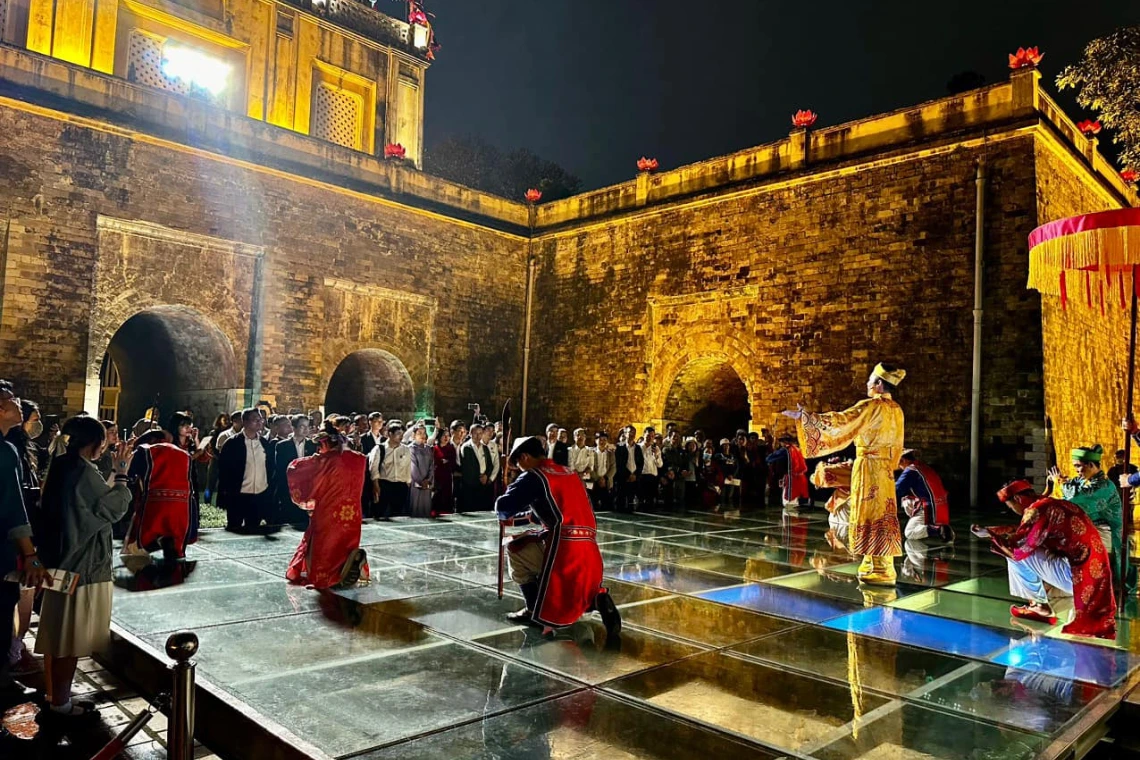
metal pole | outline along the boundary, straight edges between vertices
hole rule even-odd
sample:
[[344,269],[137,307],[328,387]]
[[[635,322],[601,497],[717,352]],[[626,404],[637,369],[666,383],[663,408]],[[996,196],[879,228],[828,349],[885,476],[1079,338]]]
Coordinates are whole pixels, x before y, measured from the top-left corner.
[[[1127,389],[1125,403],[1125,417],[1130,427],[1133,420],[1133,402],[1135,383],[1135,365],[1137,334],[1138,304],[1137,289],[1137,275],[1140,268],[1133,264],[1132,271],[1132,285],[1128,360],[1127,371]],[[1122,612],[1127,593],[1126,589],[1130,559],[1130,544],[1133,530],[1132,519],[1132,488],[1125,488],[1122,493],[1123,529],[1121,555],[1119,562],[1121,569],[1121,576],[1118,581],[1120,601],[1119,606]],[[1125,457],[1124,473],[1128,473],[1131,461],[1132,435],[1127,432],[1124,445]]]
[[[531,331],[533,300],[535,261],[533,252],[530,248],[532,244],[528,242],[527,280],[526,284],[524,340],[522,381],[522,403],[521,424],[519,432],[520,436],[526,435],[527,428],[529,361],[531,346]],[[532,221],[534,217],[535,211],[533,204],[530,210]],[[505,441],[505,445],[511,445]]]
[[976,172],[976,201],[973,333],[970,435],[969,495],[971,508],[976,508],[979,500],[979,480],[981,437],[981,378],[983,323],[983,278],[985,182],[986,176],[984,159],[978,161]]
[[192,659],[197,652],[199,643],[196,635],[189,631],[179,631],[169,637],[166,643],[166,654],[176,662],[171,668],[173,675],[173,683],[167,747],[169,760],[192,760],[195,718],[195,663]]

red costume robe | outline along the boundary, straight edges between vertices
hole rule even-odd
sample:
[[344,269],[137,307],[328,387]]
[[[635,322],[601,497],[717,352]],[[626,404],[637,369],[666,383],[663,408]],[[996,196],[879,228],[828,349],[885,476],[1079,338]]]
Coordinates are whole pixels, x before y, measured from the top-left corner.
[[995,552],[1018,562],[1042,549],[1067,559],[1071,568],[1076,615],[1073,621],[1062,628],[1062,633],[1115,639],[1116,633],[1116,604],[1113,592],[1108,554],[1094,524],[1080,507],[1070,502],[1051,498],[1042,498],[1025,511],[1019,525],[988,528]]
[[454,491],[453,487],[458,457],[456,448],[451,442],[442,446],[437,444],[434,448],[435,466],[433,502],[432,511],[438,514],[449,514],[455,512]]
[[579,476],[567,467],[545,460],[539,467],[522,473],[495,502],[499,520],[529,519],[542,525],[542,529],[524,534],[511,543],[520,546],[529,541],[541,540],[547,545],[533,618],[541,624],[552,627],[570,626],[593,606],[595,598],[606,589],[602,586],[603,563],[596,539],[596,524],[589,496]]
[[[290,495],[294,503],[311,513],[310,523],[286,572],[286,579],[291,583],[311,585],[319,590],[340,584],[342,570],[350,553],[360,546],[362,515],[360,498],[367,469],[367,457],[355,451],[334,449],[295,460],[288,466],[287,475]],[[361,569],[361,579],[369,578],[369,570],[366,563]]]
[[139,446],[132,462],[129,474],[135,485],[136,508],[126,540],[126,544],[136,544],[147,551],[156,551],[162,538],[172,538],[178,558],[185,557],[185,546],[197,541],[197,503],[191,483],[192,459],[185,450],[170,442]]

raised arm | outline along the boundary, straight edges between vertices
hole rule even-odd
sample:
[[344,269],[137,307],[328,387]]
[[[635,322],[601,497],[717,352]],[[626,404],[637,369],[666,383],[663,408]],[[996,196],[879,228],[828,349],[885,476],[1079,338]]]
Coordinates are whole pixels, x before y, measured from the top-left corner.
[[852,443],[874,413],[875,403],[872,399],[864,399],[848,409],[840,412],[812,413],[804,412],[796,422],[800,445],[806,458],[815,458],[843,450]]

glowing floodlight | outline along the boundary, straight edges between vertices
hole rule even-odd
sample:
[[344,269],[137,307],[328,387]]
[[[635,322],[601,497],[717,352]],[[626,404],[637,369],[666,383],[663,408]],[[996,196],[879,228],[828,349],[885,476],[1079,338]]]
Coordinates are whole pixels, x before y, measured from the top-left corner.
[[231,71],[230,64],[193,48],[167,45],[163,50],[162,72],[167,78],[180,80],[208,92],[213,96],[217,96],[226,89]]

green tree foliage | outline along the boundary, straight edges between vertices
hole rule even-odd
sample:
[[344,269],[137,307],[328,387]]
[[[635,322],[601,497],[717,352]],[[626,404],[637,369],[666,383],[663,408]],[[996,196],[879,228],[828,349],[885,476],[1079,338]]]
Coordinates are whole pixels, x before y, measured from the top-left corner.
[[1079,63],[1067,67],[1058,75],[1057,84],[1061,89],[1076,88],[1077,101],[1081,106],[1095,111],[1104,127],[1113,130],[1113,139],[1120,149],[1119,161],[1123,167],[1140,168],[1140,26],[1122,28],[1107,36],[1093,40],[1087,46]]
[[426,172],[463,185],[514,200],[521,200],[528,188],[537,188],[543,192],[543,202],[569,197],[581,191],[582,181],[557,164],[544,159],[525,149],[504,152],[479,138],[470,136],[448,138],[425,150],[424,167]]

